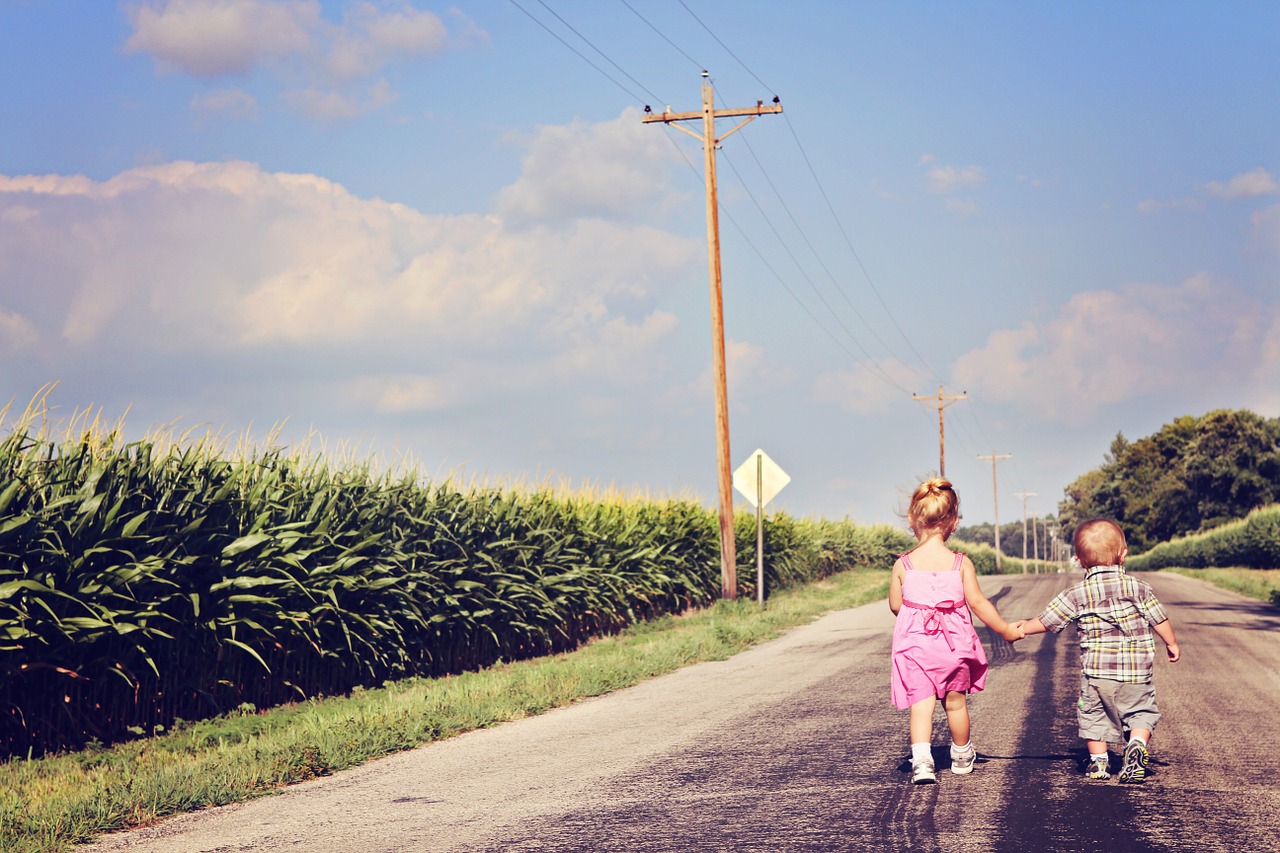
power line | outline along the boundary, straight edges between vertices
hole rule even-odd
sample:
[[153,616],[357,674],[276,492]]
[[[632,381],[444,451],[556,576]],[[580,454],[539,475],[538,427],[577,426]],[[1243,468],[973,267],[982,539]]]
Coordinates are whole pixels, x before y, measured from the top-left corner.
[[781,206],[818,264],[826,274],[829,281],[861,323],[884,350],[918,376],[919,372],[904,360],[899,358],[875,330],[855,305],[850,297],[819,253],[800,224],[789,206],[778,190],[767,170],[759,159],[748,141],[744,139],[745,144]]
[[515,0],[509,0],[513,5],[560,42],[567,48],[638,103],[643,103],[644,99],[639,97],[580,52],[567,41],[523,7]]
[[692,57],[677,45],[660,30],[650,22],[626,0],[619,1],[630,10],[644,23],[673,48],[691,62],[698,70],[703,70],[706,66],[698,62]]
[[656,101],[660,100],[656,95],[626,71],[556,12],[543,0],[537,0],[543,7],[566,27],[620,72],[649,95],[652,100]]
[[679,0],[680,4],[698,24],[702,26],[705,31],[751,76],[763,87],[772,94],[777,95],[776,91],[767,84],[746,65],[689,7],[683,0]]
[[802,266],[774,226],[754,195],[744,181],[727,153],[721,153],[725,161],[738,179],[744,190],[781,244],[784,251],[791,259],[819,300],[840,327],[872,364],[884,380],[906,393],[906,389],[901,386],[886,372],[875,363],[875,358],[861,343],[844,322],[840,318],[834,309],[804,270]]
[[792,134],[803,160],[811,175],[849,250],[857,263],[867,282],[886,314],[915,356],[934,378],[940,378],[936,372],[916,349],[910,338],[901,327],[888,307],[862,261],[834,207],[788,116],[784,115],[784,119]]

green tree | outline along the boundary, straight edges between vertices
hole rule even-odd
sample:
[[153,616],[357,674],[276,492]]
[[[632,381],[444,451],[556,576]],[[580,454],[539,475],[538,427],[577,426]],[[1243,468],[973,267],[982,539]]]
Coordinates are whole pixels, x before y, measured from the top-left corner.
[[1280,420],[1264,418],[1250,411],[1215,410],[1199,417],[1181,416],[1151,436],[1130,443],[1121,433],[1115,437],[1101,467],[1081,475],[1067,487],[1059,511],[1064,536],[1069,539],[1080,522],[1098,516],[1114,518],[1124,528],[1133,552],[1140,552],[1169,539],[1247,515],[1252,509],[1280,499]]

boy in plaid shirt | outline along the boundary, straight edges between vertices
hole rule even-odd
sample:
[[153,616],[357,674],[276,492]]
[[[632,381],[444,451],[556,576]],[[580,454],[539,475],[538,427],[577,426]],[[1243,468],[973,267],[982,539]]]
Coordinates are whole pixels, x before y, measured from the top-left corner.
[[1087,778],[1102,780],[1109,779],[1108,742],[1122,741],[1124,730],[1130,733],[1118,779],[1122,783],[1143,783],[1148,762],[1148,744],[1159,717],[1152,680],[1154,657],[1153,631],[1164,642],[1170,663],[1180,659],[1180,650],[1171,623],[1149,584],[1124,573],[1123,564],[1127,551],[1124,534],[1114,521],[1096,518],[1077,527],[1074,537],[1075,554],[1085,572],[1085,578],[1056,596],[1037,618],[1014,624],[1027,635],[1060,631],[1071,622],[1076,622],[1080,641],[1082,673],[1077,713],[1080,737],[1086,740],[1089,757]]

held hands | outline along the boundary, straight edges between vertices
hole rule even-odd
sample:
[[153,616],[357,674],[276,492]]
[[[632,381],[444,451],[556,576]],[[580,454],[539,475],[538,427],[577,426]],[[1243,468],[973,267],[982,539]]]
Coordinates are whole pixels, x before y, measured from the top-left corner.
[[1001,633],[1002,637],[1007,641],[1013,643],[1026,637],[1025,633],[1023,629],[1023,620],[1007,623],[1006,627]]

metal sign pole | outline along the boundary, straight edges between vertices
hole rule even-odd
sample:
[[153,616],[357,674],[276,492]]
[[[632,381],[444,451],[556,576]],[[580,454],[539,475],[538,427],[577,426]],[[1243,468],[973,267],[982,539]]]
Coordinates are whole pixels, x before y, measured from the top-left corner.
[[764,503],[763,496],[763,454],[759,452],[756,456],[757,466],[757,493],[756,510],[757,532],[757,595],[759,606],[764,607],[764,566],[762,512]]

